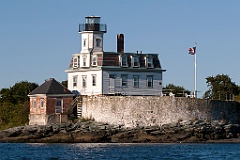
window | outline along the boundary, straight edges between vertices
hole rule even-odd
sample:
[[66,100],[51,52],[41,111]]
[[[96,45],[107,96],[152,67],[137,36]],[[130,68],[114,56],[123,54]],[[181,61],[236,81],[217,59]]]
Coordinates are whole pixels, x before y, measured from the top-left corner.
[[83,61],[83,67],[86,67],[86,58],[84,56]]
[[55,113],[61,113],[62,111],[62,99],[57,99],[56,104]]
[[153,86],[153,76],[147,76],[147,86],[148,88],[152,88]]
[[132,67],[139,67],[139,58],[135,56],[136,57],[132,57]]
[[115,79],[116,77],[116,75],[115,74],[111,74],[110,73],[109,78]]
[[146,56],[146,67],[149,68],[153,68],[153,64],[152,60],[153,62],[152,57],[148,56],[147,58]]
[[138,88],[139,86],[139,76],[137,75],[133,75],[133,86],[134,88]]
[[77,68],[78,66],[78,57],[74,57],[73,60],[73,68]]
[[36,109],[36,98],[35,100],[34,98],[32,103],[34,104],[32,104],[34,109],[35,107]]
[[86,47],[86,39],[84,39],[83,42],[83,47]]
[[124,54],[121,58],[121,66],[123,67],[127,67],[128,66],[127,61],[127,56],[125,55]]
[[101,45],[101,39],[96,39],[96,47],[100,47]]
[[92,75],[92,86],[96,86],[96,75]]
[[73,76],[73,87],[77,87],[77,76]]
[[92,66],[97,66],[97,56],[93,56],[92,61]]
[[83,88],[87,87],[87,83],[86,85],[87,81],[87,77],[88,76],[84,75],[82,77],[82,87],[85,87]]
[[44,99],[40,99],[40,107],[43,108],[44,106]]
[[121,75],[122,83],[122,87],[127,87],[127,75]]

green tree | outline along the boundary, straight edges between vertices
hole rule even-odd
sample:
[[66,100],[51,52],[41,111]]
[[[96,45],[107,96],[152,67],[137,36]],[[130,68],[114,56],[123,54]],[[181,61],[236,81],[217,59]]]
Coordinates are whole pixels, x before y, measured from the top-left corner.
[[239,93],[239,88],[235,83],[231,81],[231,78],[227,75],[223,74],[219,74],[214,77],[215,76],[210,76],[206,78],[206,82],[209,89],[204,93],[204,98],[218,99],[221,100],[230,100],[232,99],[234,95],[238,95]]
[[0,92],[1,96],[0,100],[0,104],[3,102],[9,102],[14,103],[15,101],[13,96],[10,90],[11,89],[5,88],[3,88]]
[[191,94],[189,93],[191,92],[183,87],[174,85],[175,84],[167,84],[165,88],[163,88],[163,92],[168,95],[171,91],[174,95],[175,94],[176,97],[184,97],[186,93],[187,94]]
[[61,82],[61,83],[64,87],[68,88],[68,80],[64,81]]
[[10,88],[10,92],[11,92],[14,98],[17,102],[18,103],[24,103],[24,102],[29,100],[28,96],[26,96],[38,86],[36,83],[31,83],[26,81],[22,81],[17,83],[12,87]]
[[32,91],[38,86],[36,83],[32,83],[25,81],[24,81],[16,83],[13,87],[7,88],[3,88],[0,92],[2,98],[0,98],[0,129],[3,129],[16,126],[23,125],[27,123],[28,123],[29,105],[29,99],[27,95]]

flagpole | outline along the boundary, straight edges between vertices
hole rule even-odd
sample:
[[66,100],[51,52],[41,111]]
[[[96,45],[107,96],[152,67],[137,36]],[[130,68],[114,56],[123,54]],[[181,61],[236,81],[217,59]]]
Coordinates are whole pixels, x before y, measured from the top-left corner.
[[194,49],[195,47],[194,52],[194,98],[197,98],[197,78],[196,69],[197,65],[196,58],[196,41],[195,44]]

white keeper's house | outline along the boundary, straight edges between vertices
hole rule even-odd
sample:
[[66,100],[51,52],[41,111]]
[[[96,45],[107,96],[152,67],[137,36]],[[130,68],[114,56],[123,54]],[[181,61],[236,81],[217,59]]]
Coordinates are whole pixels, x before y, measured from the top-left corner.
[[101,24],[99,16],[87,16],[85,19],[85,23],[79,25],[79,32],[81,35],[81,49],[80,53],[73,54],[69,67],[66,71],[68,75],[68,89],[81,95],[111,95],[115,94],[124,95],[162,95],[162,75],[164,71],[161,66],[157,53],[153,54],[154,53],[146,54],[141,52],[129,53],[124,53],[124,34],[117,34],[117,52],[103,52],[103,35],[107,32],[107,28],[106,24]]

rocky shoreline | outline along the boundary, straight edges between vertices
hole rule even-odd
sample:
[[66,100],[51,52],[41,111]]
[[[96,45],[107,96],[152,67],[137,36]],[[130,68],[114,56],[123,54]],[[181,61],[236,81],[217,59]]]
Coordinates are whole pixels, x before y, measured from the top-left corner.
[[199,142],[204,143],[233,142],[237,143],[240,142],[240,124],[229,124],[217,121],[212,122],[211,124],[204,121],[199,120],[195,121],[182,121],[174,123],[162,125],[163,126],[154,126],[142,127],[140,126],[132,128],[125,128],[121,126],[111,125],[104,123],[99,123],[92,120],[80,120],[75,123],[65,123],[49,125],[31,125],[21,126],[0,131],[0,142],[15,142],[38,143],[197,143]]

